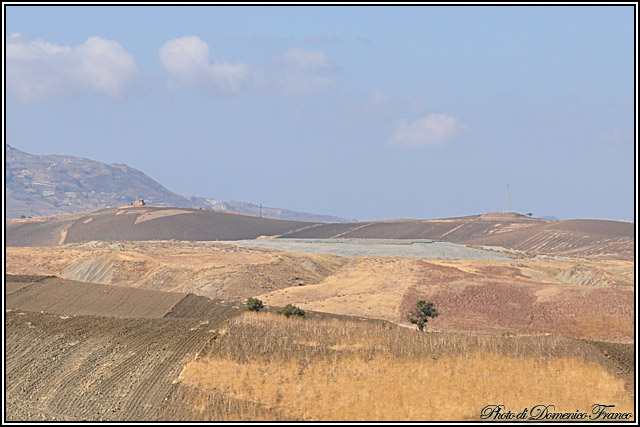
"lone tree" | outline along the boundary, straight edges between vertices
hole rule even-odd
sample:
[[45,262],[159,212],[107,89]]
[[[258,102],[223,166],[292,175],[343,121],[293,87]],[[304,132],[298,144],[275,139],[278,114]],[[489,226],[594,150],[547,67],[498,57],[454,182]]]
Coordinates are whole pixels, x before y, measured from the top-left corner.
[[420,300],[416,302],[416,306],[414,310],[408,315],[408,320],[413,324],[417,325],[419,330],[423,331],[424,327],[427,322],[429,317],[434,318],[440,315],[432,302],[427,302],[424,300]]
[[264,306],[263,302],[259,299],[255,298],[248,298],[246,304],[246,311],[253,311],[257,312],[261,311],[264,307]]
[[282,309],[277,312],[280,314],[284,314],[286,317],[295,316],[305,317],[306,314],[304,310],[303,310],[298,307],[291,304],[289,304]]

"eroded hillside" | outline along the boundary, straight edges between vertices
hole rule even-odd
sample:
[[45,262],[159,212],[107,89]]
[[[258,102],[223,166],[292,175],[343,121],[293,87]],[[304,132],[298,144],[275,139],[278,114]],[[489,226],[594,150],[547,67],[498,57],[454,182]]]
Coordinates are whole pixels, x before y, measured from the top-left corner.
[[634,298],[634,262],[621,260],[595,260],[524,256],[512,260],[452,259],[425,259],[372,256],[343,257],[332,255],[292,253],[218,243],[162,241],[158,242],[90,242],[53,247],[31,248],[7,247],[6,272],[17,274],[49,274],[80,281],[184,293],[240,302],[249,297],[259,297],[270,306],[283,306],[290,303],[315,311],[385,320],[408,325],[406,315],[418,299],[429,299],[436,303],[442,315],[429,323],[430,328],[441,331],[472,331],[485,333],[552,334],[625,342],[633,340]]

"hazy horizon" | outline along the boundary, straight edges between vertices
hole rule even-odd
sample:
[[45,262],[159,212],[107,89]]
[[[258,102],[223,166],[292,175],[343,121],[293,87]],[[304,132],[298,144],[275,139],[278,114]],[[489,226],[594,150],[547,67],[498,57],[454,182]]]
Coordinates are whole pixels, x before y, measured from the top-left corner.
[[451,6],[302,6],[46,6],[6,5],[5,9],[6,60],[6,144],[34,155],[68,155],[134,167],[176,194],[233,200],[298,211],[366,220],[405,218],[445,218],[503,211],[507,181],[510,187],[510,211],[537,216],[633,221],[635,213],[634,98],[634,6]]

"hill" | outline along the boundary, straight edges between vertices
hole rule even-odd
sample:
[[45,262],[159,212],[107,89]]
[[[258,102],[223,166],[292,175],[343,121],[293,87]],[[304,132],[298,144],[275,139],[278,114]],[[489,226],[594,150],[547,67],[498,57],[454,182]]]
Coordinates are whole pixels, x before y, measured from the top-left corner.
[[620,259],[634,259],[634,224],[616,221],[596,220],[574,220],[556,221],[533,218],[515,213],[487,213],[481,215],[453,218],[426,220],[400,220],[365,222],[346,224],[320,224],[294,231],[279,237],[286,238],[356,238],[432,239],[471,245],[496,246],[535,253],[569,256],[585,256]]
[[225,212],[180,208],[165,208],[145,206],[126,206],[85,213],[45,218],[6,220],[6,243],[10,246],[51,246],[93,240],[116,241],[147,240],[180,240],[203,241],[254,239],[264,237],[291,239],[426,239],[469,245],[502,247],[534,254],[542,254],[613,259],[634,259],[634,223],[599,220],[573,220],[557,221],[537,219],[513,213],[493,213],[455,218],[424,220],[407,219],[340,224],[278,220]]
[[229,202],[200,197],[187,197],[173,193],[140,171],[123,164],[107,164],[79,157],[56,155],[32,155],[6,144],[6,189],[7,193],[6,210],[7,218],[27,217],[31,216],[40,217],[90,211],[129,204],[137,198],[143,198],[149,205],[222,210],[271,218],[301,221],[328,222],[346,222],[352,220],[326,215],[318,215],[278,208],[264,207],[249,203],[234,201]]
[[213,241],[220,240],[254,239],[264,235],[271,236],[292,232],[298,228],[312,225],[308,223],[271,219],[225,212],[182,208],[165,208],[145,206],[126,206],[118,208],[111,208],[93,212],[46,218],[7,220],[6,229],[6,243],[10,246],[52,246],[68,243],[96,240],[110,241],[169,240]]

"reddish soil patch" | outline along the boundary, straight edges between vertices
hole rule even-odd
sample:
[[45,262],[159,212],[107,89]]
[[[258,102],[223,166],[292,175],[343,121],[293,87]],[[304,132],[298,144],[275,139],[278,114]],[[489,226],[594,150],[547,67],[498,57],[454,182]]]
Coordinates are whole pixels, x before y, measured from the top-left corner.
[[[526,331],[530,320],[531,306],[536,299],[532,288],[515,286],[504,283],[486,283],[477,285],[459,286],[441,289],[430,295],[428,299],[434,303],[440,314],[438,318],[430,320],[430,326],[438,330],[491,332]],[[414,290],[410,295],[405,296],[402,306],[407,312],[402,313],[405,318],[408,311],[414,306],[419,290]]]
[[[429,321],[428,327],[442,331],[461,331],[495,333],[514,333],[519,335],[538,334],[554,334],[616,342],[632,342],[634,335],[634,290],[563,285],[548,285],[493,281],[488,283],[486,279],[471,285],[460,283],[451,283],[447,286],[429,286],[427,282],[413,286],[405,293],[400,308],[400,321],[406,322],[407,313],[413,309],[417,300],[422,299],[434,302],[441,316]],[[551,295],[541,299],[536,295],[537,291],[547,292]]]
[[421,278],[421,282],[429,284],[440,284],[463,280],[468,280],[470,281],[478,279],[482,276],[464,271],[455,267],[442,265],[428,262],[419,259],[416,263],[418,272],[417,273]]

